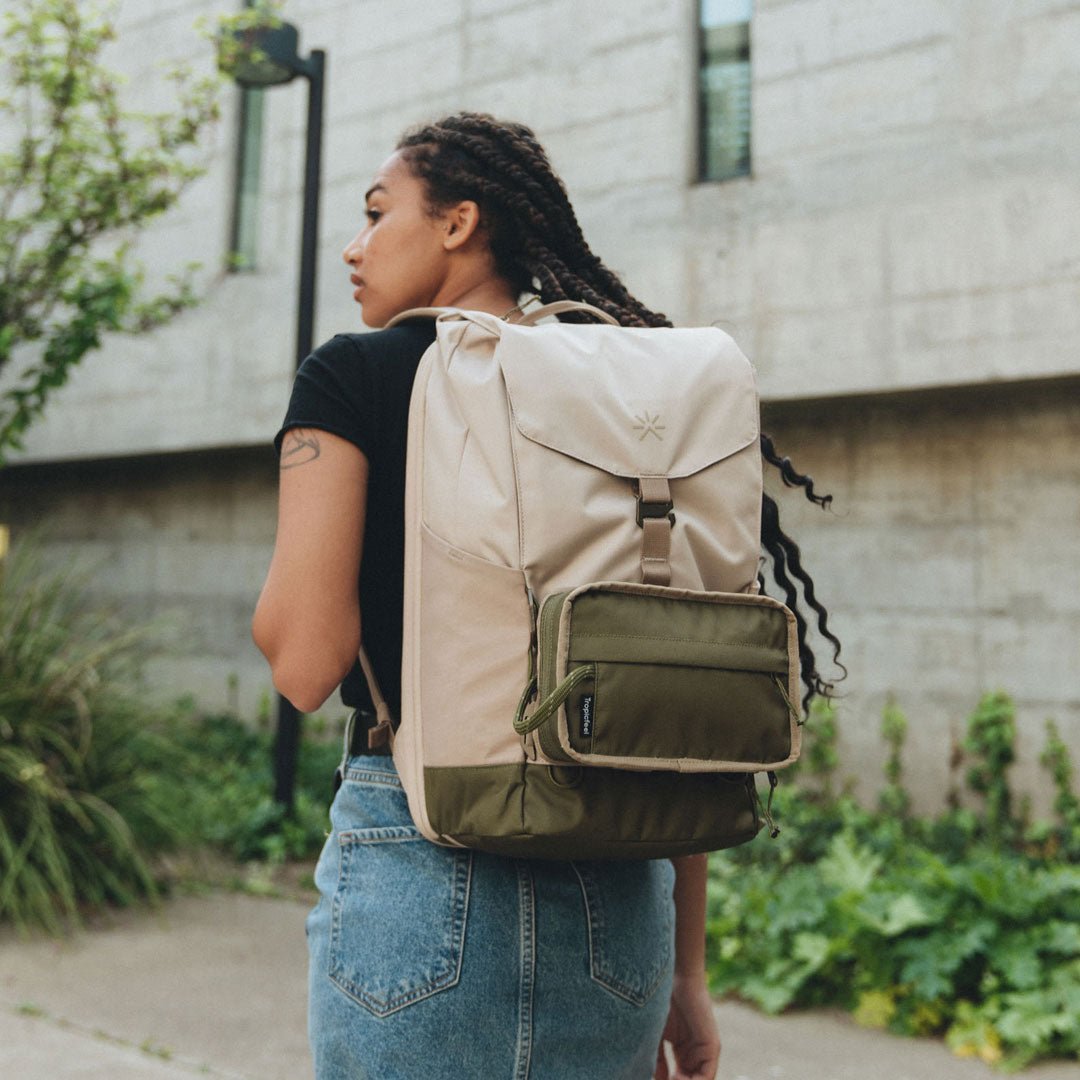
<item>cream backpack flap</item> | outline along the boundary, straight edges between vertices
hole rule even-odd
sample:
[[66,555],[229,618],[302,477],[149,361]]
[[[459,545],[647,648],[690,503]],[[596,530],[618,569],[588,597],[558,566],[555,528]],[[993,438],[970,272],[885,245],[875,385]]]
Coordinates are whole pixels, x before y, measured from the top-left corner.
[[387,734],[417,829],[436,843],[542,858],[656,858],[724,848],[753,838],[766,814],[755,789],[754,772],[774,773],[799,757],[798,652],[794,615],[782,604],[758,593],[761,496],[758,402],[752,367],[728,334],[716,328],[638,328],[541,320],[572,308],[614,322],[597,308],[568,301],[542,307],[514,324],[482,311],[413,308],[390,322],[435,317],[437,335],[418,365],[410,404],[407,459],[402,714],[395,736],[365,655],[360,657],[381,717],[373,739]]

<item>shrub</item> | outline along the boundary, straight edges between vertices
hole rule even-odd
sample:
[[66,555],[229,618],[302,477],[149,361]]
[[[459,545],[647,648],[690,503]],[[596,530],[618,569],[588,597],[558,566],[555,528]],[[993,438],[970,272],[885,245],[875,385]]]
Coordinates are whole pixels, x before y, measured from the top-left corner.
[[0,917],[24,933],[34,926],[59,934],[79,925],[87,909],[157,899],[173,880],[156,857],[169,852],[211,848],[234,860],[279,863],[316,854],[325,839],[333,773],[341,743],[310,738],[325,721],[311,717],[300,750],[297,792],[292,813],[273,800],[271,736],[231,715],[200,715],[189,699],[163,709],[136,691],[141,659],[154,638],[151,627],[126,628],[88,598],[87,571],[46,572],[31,551],[36,539],[0,563]]
[[155,898],[156,887],[138,840],[139,833],[173,837],[173,823],[145,802],[143,795],[149,778],[137,765],[138,742],[145,738],[138,700],[119,690],[140,638],[140,631],[120,630],[112,619],[85,603],[85,582],[72,572],[46,573],[25,547],[0,564],[0,914],[22,930],[37,924],[57,933],[77,919],[80,904],[130,903],[138,897]]
[[1055,779],[1057,822],[1039,822],[1025,831],[1012,812],[1005,771],[1012,759],[1013,705],[1006,695],[986,695],[969,719],[965,748],[970,756],[967,784],[984,808],[981,814],[960,807],[932,819],[911,817],[899,763],[906,722],[893,702],[886,708],[883,733],[890,747],[883,793],[876,811],[863,810],[848,794],[832,796],[836,730],[832,710],[820,706],[806,725],[807,738],[826,743],[807,754],[798,786],[778,789],[773,814],[782,827],[780,837],[714,855],[710,861],[707,956],[713,990],[740,995],[773,1013],[797,1005],[841,1005],[862,1023],[911,1034],[943,1034],[954,1051],[1006,1067],[1019,1067],[1044,1056],[1076,1057],[1080,1052],[1080,929],[1074,916],[1080,905],[1080,867],[1074,866],[1078,804],[1069,786],[1072,773],[1067,751],[1051,724],[1043,762]]
[[306,737],[301,741],[293,812],[273,800],[273,741],[268,731],[254,730],[233,714],[199,714],[191,701],[182,701],[157,729],[165,737],[156,743],[143,744],[140,765],[148,775],[147,796],[157,813],[171,816],[178,832],[171,846],[193,848],[209,846],[239,861],[258,860],[276,864],[317,854],[326,835],[334,769],[341,755],[340,741],[322,742]]

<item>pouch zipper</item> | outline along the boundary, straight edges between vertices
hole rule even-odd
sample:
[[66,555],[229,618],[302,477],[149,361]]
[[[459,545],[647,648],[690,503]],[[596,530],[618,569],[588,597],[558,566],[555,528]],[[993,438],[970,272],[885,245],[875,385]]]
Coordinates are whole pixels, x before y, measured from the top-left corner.
[[[542,603],[537,624],[538,646],[537,674],[538,684],[537,701],[543,701],[556,685],[558,633],[563,603],[570,593],[566,591],[549,595]],[[554,747],[547,746],[541,728],[532,733],[540,750],[546,757],[561,761],[567,758],[555,739]]]
[[537,673],[538,677],[538,698],[541,700],[554,689],[556,682],[556,660],[555,653],[558,642],[558,632],[562,605],[569,591],[550,595],[541,605],[538,626],[538,646],[539,656]]

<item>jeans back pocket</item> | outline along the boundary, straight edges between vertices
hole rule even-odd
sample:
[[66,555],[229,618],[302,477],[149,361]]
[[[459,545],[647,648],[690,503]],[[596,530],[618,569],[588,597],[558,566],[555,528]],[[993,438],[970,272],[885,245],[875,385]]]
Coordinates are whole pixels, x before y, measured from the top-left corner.
[[344,992],[377,1016],[385,1016],[454,986],[460,978],[472,866],[472,851],[444,848],[427,841],[411,824],[349,830],[339,832],[339,875],[332,902],[328,977]]
[[580,881],[587,911],[591,975],[595,981],[617,996],[639,1006],[647,1004],[674,962],[674,870],[669,860],[573,862]]

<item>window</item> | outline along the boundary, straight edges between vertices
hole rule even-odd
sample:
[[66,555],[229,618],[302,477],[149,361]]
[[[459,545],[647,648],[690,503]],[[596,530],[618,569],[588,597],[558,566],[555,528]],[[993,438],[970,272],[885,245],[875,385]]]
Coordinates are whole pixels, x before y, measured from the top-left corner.
[[750,174],[750,25],[753,0],[700,0],[699,13],[699,180],[722,180]]
[[[263,118],[263,100],[264,90],[255,88],[241,88],[234,196],[228,265],[234,271],[254,270],[256,264],[261,153]],[[245,7],[251,7],[251,0],[245,0]]]

